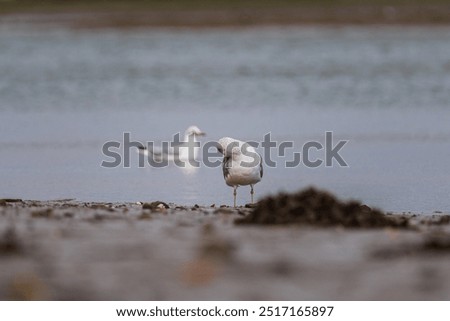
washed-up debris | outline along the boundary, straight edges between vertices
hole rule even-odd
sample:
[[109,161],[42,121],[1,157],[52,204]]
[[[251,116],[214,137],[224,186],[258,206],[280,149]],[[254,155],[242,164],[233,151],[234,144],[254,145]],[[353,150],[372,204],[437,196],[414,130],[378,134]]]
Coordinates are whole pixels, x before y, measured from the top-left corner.
[[0,199],[0,206],[5,206],[9,204],[7,203],[21,203],[23,202],[22,199],[18,199],[4,198],[5,199]]
[[270,196],[260,201],[254,210],[244,218],[240,218],[235,221],[238,224],[286,225],[288,224],[311,225],[324,227],[335,226],[358,228],[402,227],[408,227],[408,219],[404,217],[394,217],[385,215],[381,211],[371,208],[356,201],[341,201],[331,194],[327,192],[318,190],[314,188],[309,188],[293,194],[282,193],[276,196]]
[[21,203],[24,201],[21,199],[5,198],[4,199],[0,199],[0,201],[3,201],[9,203]]

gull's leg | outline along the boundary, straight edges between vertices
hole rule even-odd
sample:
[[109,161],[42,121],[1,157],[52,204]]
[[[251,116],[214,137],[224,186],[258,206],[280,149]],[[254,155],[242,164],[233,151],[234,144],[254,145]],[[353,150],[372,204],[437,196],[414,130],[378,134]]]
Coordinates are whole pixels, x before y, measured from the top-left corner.
[[255,203],[254,202],[254,191],[253,184],[249,185],[251,186],[251,192],[250,190],[251,196],[251,204]]
[[234,192],[233,190],[234,200],[234,207],[236,207],[236,200],[237,190],[237,186],[234,186]]

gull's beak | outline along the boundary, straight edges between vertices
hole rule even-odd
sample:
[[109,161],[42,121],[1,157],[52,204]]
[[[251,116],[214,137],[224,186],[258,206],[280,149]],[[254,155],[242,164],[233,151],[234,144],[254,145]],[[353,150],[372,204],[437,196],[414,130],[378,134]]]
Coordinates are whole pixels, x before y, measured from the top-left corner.
[[206,136],[206,133],[204,132],[200,132],[195,135],[199,136]]
[[216,147],[219,153],[223,154],[223,150],[222,146],[218,143],[217,143]]

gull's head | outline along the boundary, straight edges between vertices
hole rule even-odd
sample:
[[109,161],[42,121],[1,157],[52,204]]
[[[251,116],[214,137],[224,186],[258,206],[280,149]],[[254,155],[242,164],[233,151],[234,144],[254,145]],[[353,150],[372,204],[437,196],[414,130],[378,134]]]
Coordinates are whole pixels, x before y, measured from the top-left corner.
[[189,126],[185,132],[186,137],[187,136],[192,136],[190,135],[197,136],[205,136],[206,134],[206,133],[202,131],[196,126]]
[[229,157],[233,155],[237,155],[241,153],[241,149],[244,142],[228,137],[224,137],[220,139],[219,140],[217,146],[218,151],[226,157]]

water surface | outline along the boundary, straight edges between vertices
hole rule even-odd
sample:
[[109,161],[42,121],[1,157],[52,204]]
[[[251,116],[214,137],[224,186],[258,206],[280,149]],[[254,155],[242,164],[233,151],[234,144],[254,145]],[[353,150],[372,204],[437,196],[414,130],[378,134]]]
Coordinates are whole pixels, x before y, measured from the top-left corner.
[[[106,141],[121,140],[123,132],[130,132],[133,140],[161,142],[194,123],[206,131],[212,140],[227,136],[248,140],[261,140],[268,131],[278,141],[294,141],[297,152],[309,139],[323,142],[325,131],[333,131],[335,138],[349,140],[341,153],[350,167],[289,168],[266,168],[263,181],[255,186],[258,198],[281,190],[292,191],[311,185],[330,190],[345,198],[357,198],[368,204],[392,211],[432,212],[436,210],[450,211],[449,157],[450,151],[450,27],[350,27],[346,28],[278,27],[247,29],[147,29],[127,31],[99,30],[38,29],[20,25],[0,24],[0,197],[17,197],[32,199],[76,198],[84,201],[114,201],[161,200],[183,204],[232,204],[232,190],[224,184],[221,169],[202,167],[196,170],[185,170],[171,166],[162,169],[137,167],[108,169],[99,166],[104,158],[100,149]],[[238,202],[242,204],[250,201],[248,186],[238,189]]]

